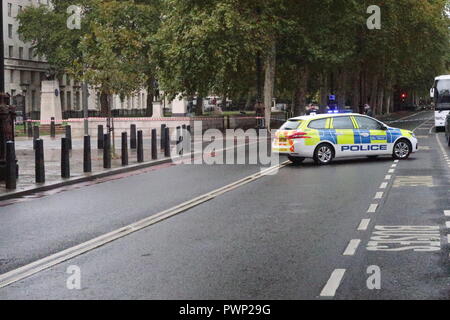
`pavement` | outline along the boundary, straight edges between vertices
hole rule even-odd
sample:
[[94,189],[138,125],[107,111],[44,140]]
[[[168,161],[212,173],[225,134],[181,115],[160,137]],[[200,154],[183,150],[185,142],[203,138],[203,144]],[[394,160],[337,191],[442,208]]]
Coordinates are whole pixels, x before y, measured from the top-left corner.
[[[407,160],[397,162],[390,158],[338,160],[327,166],[317,166],[308,160],[298,166],[285,162],[283,157],[276,171],[261,173],[260,165],[209,165],[163,164],[138,171],[23,198],[15,202],[0,202],[0,276],[0,299],[294,299],[449,299],[450,271],[448,229],[450,225],[450,153],[443,134],[433,132],[433,112],[424,111],[394,124],[398,127],[415,130],[421,149]],[[73,270],[78,270],[80,289],[72,288]]]

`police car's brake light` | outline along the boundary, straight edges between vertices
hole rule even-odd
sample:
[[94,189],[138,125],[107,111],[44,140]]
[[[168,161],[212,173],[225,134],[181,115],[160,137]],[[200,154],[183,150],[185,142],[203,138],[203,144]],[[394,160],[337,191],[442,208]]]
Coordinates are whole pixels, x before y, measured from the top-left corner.
[[307,133],[303,132],[297,132],[293,133],[294,134],[288,136],[287,138],[290,139],[307,139],[312,137],[307,136]]

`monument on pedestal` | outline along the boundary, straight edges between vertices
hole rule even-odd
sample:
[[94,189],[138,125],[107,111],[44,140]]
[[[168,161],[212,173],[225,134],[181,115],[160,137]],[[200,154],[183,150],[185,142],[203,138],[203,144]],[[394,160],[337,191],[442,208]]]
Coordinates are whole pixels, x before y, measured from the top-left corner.
[[59,84],[58,80],[43,80],[42,83],[41,96],[40,117],[41,123],[47,124],[50,123],[52,117],[54,118],[56,123],[61,123],[62,119],[62,113],[60,95]]
[[178,95],[172,102],[172,116],[178,117],[182,117],[186,116],[187,110],[187,103],[186,99],[182,98],[181,95]]

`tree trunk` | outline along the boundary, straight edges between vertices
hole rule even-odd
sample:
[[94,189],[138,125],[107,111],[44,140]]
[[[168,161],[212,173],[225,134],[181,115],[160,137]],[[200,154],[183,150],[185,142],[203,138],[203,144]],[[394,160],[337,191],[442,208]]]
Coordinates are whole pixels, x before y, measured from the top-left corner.
[[108,94],[104,92],[101,92],[100,95],[100,112],[102,117],[108,117],[109,111]]
[[338,106],[341,110],[345,107],[346,101],[346,91],[347,73],[345,69],[340,71],[338,75],[337,92],[337,100]]
[[329,94],[328,75],[326,72],[323,72],[321,76],[320,98],[320,103],[321,112],[325,112],[326,107],[328,102],[327,99],[328,94]]
[[154,90],[154,80],[155,80],[153,76],[149,76],[147,82],[147,93],[146,110],[146,114],[148,117],[152,117],[153,115],[153,110]]
[[295,91],[295,97],[294,112],[293,116],[299,116],[305,113],[306,99],[307,87],[307,83],[309,72],[308,68],[309,67],[305,66],[304,67],[299,70],[301,70],[297,76],[297,85]]
[[360,71],[358,70],[353,76],[353,84],[351,89],[352,95],[352,106],[353,112],[359,113],[360,111],[359,105],[360,107],[361,84]]
[[203,97],[199,95],[197,95],[196,103],[195,114],[197,116],[202,116],[203,114]]
[[271,111],[274,90],[275,80],[276,53],[276,46],[274,41],[267,56],[265,63],[265,72],[264,95],[264,110],[265,125],[268,131],[270,131]]
[[384,86],[380,84],[379,86],[377,102],[377,108],[379,112],[379,114],[383,114],[383,106],[384,98],[383,100],[384,94]]
[[377,109],[376,111],[377,105],[377,100],[378,82],[378,75],[376,74],[374,74],[372,78],[371,85],[370,102],[369,104],[371,107],[374,115],[378,113]]
[[244,110],[250,110],[251,106],[252,91],[250,89],[247,94],[247,97],[245,106]]

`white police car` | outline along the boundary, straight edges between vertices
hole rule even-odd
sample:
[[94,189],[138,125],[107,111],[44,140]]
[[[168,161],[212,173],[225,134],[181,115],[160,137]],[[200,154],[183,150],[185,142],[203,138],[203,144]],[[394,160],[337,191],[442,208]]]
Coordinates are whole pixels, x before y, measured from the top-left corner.
[[312,158],[317,164],[328,164],[335,158],[366,156],[375,157],[382,155],[391,155],[396,159],[407,159],[410,154],[418,150],[418,141],[412,131],[389,127],[376,119],[364,115],[353,113],[346,114],[324,114],[298,117],[290,119],[275,133],[275,138],[272,145],[272,151],[282,154],[286,154],[293,163],[300,163],[307,158]]

